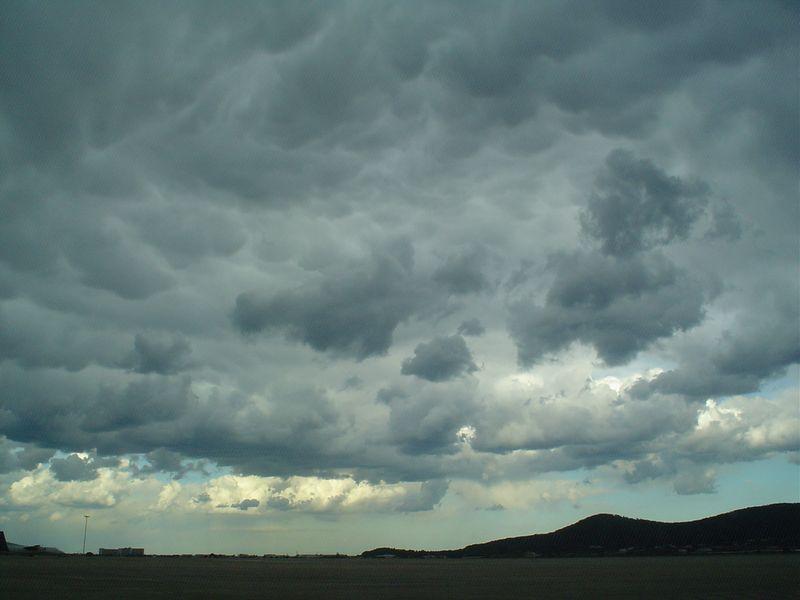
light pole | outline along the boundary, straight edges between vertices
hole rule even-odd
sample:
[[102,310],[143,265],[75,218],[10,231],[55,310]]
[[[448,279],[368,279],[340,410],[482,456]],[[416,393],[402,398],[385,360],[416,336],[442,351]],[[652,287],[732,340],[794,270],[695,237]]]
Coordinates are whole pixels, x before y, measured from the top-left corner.
[[85,556],[86,552],[86,539],[88,524],[89,515],[84,515],[85,523],[84,531],[83,544],[83,553]]

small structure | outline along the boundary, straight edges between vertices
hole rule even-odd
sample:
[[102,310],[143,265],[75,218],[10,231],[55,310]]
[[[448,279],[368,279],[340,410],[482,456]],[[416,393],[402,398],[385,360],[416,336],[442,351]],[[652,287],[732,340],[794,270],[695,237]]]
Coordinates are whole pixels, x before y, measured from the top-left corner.
[[137,548],[125,547],[123,548],[116,548],[112,549],[108,548],[99,548],[99,555],[102,556],[144,556],[144,548]]

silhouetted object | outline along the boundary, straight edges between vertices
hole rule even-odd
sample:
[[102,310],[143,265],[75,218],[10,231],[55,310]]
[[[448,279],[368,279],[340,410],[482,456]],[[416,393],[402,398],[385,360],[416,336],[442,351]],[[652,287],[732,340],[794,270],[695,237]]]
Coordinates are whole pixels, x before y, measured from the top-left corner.
[[0,553],[2,553],[36,555],[62,555],[65,553],[56,547],[48,547],[37,545],[24,546],[19,544],[8,542],[5,537],[4,532],[0,531]]
[[88,524],[88,519],[91,517],[88,515],[84,515],[85,523],[83,541],[83,554],[87,553],[86,552],[86,539]]
[[461,549],[434,552],[379,548],[361,553],[366,557],[393,555],[401,558],[435,556],[452,558],[627,555],[646,554],[699,554],[717,552],[776,552],[800,549],[800,503],[787,503],[747,508],[695,521],[669,523],[629,518],[608,514],[595,515],[550,533],[503,539],[469,546]]

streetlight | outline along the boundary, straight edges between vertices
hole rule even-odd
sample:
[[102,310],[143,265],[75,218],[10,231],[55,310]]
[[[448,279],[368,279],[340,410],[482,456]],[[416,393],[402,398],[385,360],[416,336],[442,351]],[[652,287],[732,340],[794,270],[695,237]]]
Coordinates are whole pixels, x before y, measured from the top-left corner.
[[85,523],[84,531],[83,544],[83,553],[85,556],[86,552],[86,538],[88,523],[89,515],[84,515]]

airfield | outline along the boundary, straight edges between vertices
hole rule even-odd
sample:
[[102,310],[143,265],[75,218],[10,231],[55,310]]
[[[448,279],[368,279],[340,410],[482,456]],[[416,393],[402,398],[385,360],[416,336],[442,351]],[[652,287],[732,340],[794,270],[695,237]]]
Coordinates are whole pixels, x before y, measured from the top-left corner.
[[0,556],[0,596],[18,599],[35,598],[264,598],[388,599],[399,598],[463,599],[482,598],[707,598],[796,598],[800,592],[800,553],[785,554],[725,555],[679,557],[560,558],[552,559],[425,559],[168,557],[4,556]]

